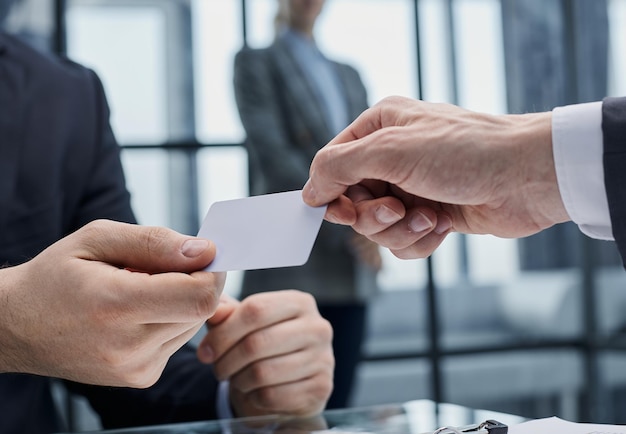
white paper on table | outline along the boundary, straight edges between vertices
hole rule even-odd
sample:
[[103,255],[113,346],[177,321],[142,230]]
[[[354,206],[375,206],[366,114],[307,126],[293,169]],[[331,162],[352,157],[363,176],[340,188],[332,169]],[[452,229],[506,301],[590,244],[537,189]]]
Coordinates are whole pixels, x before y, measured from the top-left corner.
[[213,241],[216,246],[216,258],[205,270],[213,272],[273,268],[303,265],[307,261],[323,220],[327,206],[311,207],[305,204],[302,198],[302,190],[248,197],[247,198],[217,202],[210,207],[197,236]]
[[569,422],[556,417],[533,420],[509,427],[508,434],[626,434],[626,426],[622,425],[589,424]]

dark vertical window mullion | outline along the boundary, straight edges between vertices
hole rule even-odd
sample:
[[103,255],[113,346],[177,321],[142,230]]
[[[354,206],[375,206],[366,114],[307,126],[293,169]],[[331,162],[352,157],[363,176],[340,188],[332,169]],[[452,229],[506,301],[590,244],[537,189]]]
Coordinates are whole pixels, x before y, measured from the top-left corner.
[[248,46],[247,15],[247,0],[241,0],[241,20],[242,36],[243,44],[244,46]]
[[[581,251],[581,278],[582,316],[584,328],[583,343],[582,347],[584,359],[584,369],[586,392],[586,405],[581,406],[581,415],[582,421],[597,422],[602,422],[601,413],[605,412],[607,408],[602,408],[605,403],[602,398],[603,392],[600,387],[599,372],[599,356],[596,305],[595,268],[593,255],[594,245],[590,239],[579,233]],[[578,36],[576,7],[577,3],[567,0],[562,2],[564,22],[564,39],[567,67],[569,74],[566,99],[569,103],[574,104],[580,101],[578,60]]]
[[[431,364],[432,373],[431,378],[432,396],[434,401],[439,402],[443,402],[443,381],[441,367],[440,326],[436,289],[433,268],[433,259],[432,256],[426,259],[427,263],[427,293],[429,336],[429,357]],[[420,16],[419,7],[419,0],[413,0],[416,50],[417,89],[419,98],[423,99],[423,82],[421,48]]]
[[67,4],[66,0],[54,0],[54,27],[53,50],[58,54],[65,55],[67,51],[66,28],[66,12]]

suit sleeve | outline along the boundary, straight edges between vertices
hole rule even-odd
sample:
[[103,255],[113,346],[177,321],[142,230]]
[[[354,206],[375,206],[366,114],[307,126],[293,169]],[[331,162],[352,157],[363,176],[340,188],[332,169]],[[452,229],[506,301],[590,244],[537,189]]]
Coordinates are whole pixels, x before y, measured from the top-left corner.
[[625,266],[626,266],[626,97],[604,99],[602,107],[602,126],[604,151],[603,155],[604,177],[613,234]]
[[107,429],[217,419],[216,406],[217,382],[211,367],[198,362],[194,348],[186,345],[171,357],[161,377],[156,384],[146,389],[119,388],[92,386],[67,382],[69,390],[85,396],[100,417],[103,427]]
[[[85,173],[84,168],[74,167],[77,165],[90,164],[85,181],[85,185],[75,206],[66,208],[78,210],[71,218],[70,227],[74,230],[94,220],[103,218],[130,223],[137,223],[131,208],[130,195],[127,189],[120,156],[120,148],[114,136],[109,120],[110,113],[102,85],[95,73],[88,71],[91,79],[93,102],[93,108],[89,107],[85,108],[85,112],[94,113],[93,118],[84,123],[94,127],[82,131],[85,136],[85,142],[94,144],[89,155],[90,159],[86,161],[70,159],[66,164],[66,173]],[[77,141],[76,146],[89,146]]]

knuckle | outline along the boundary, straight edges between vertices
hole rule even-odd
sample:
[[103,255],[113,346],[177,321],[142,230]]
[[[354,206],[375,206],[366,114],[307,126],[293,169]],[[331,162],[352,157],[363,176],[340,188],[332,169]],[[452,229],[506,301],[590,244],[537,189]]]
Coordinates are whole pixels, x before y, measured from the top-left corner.
[[144,237],[145,248],[148,255],[156,254],[161,251],[163,247],[166,243],[168,236],[168,231],[163,228],[157,227],[146,227],[146,231]]
[[431,251],[425,250],[420,247],[417,243],[407,248],[394,249],[390,249],[393,255],[400,259],[404,260],[413,259],[420,259],[428,257],[433,252]]
[[128,387],[139,389],[144,389],[153,386],[159,379],[166,366],[168,359],[167,357],[163,357],[155,359],[146,357],[142,357],[137,363],[132,365],[134,367],[125,369],[126,376],[125,379]]
[[76,235],[80,237],[81,243],[89,249],[98,252],[103,248],[101,240],[106,239],[104,235],[112,231],[112,222],[105,220],[94,220],[85,225],[77,231]]
[[334,332],[333,328],[330,322],[324,318],[319,315],[315,320],[309,324],[309,328],[311,332],[311,336],[315,336],[319,342],[328,343],[332,341]]
[[318,398],[320,400],[327,400],[330,396],[332,392],[333,388],[333,382],[331,377],[325,376],[319,379],[319,381],[315,381],[312,387],[311,395]]
[[213,291],[212,287],[208,291],[204,287],[201,295],[196,298],[195,308],[195,312],[196,318],[203,319],[207,319],[212,316],[215,312],[219,303],[219,295]]
[[250,366],[250,376],[253,383],[257,385],[263,385],[268,383],[272,376],[272,368],[269,363],[258,362]]
[[257,297],[253,298],[246,298],[242,303],[241,310],[242,308],[242,317],[244,321],[248,324],[256,324],[261,322],[267,308],[264,297]]
[[315,308],[317,311],[317,303],[313,295],[307,292],[295,289],[283,290],[285,295],[294,299],[293,301],[299,306],[301,306],[305,309]]
[[105,220],[93,220],[82,227],[79,231],[89,235],[95,232],[100,233],[104,231],[108,230],[110,223]]
[[333,173],[336,169],[337,162],[339,161],[339,154],[342,148],[343,147],[337,146],[325,146],[317,152],[314,162],[316,163],[312,170],[314,170],[319,178],[323,178],[327,177],[329,173]]
[[122,368],[125,366],[134,366],[140,358],[143,349],[140,343],[133,337],[119,337],[112,341],[107,342],[107,345],[100,345],[100,356],[106,365],[114,369]]
[[255,399],[260,406],[264,408],[270,409],[274,407],[281,397],[273,387],[264,387],[254,391]]
[[125,302],[124,293],[124,289],[118,281],[114,280],[109,285],[106,290],[84,307],[85,310],[84,315],[92,325],[104,335],[113,331],[122,329],[129,323],[129,316],[133,308],[131,304]]
[[158,380],[163,369],[158,370],[156,369],[151,369],[147,366],[143,366],[134,371],[130,371],[127,377],[127,383],[128,387],[139,389],[145,389],[150,387],[154,385]]
[[261,330],[244,338],[241,344],[242,351],[247,357],[251,357],[259,353],[266,345],[266,333],[262,330]]
[[407,240],[399,239],[397,237],[388,235],[386,236],[380,236],[382,237],[374,236],[371,238],[381,245],[393,251],[399,251],[405,249],[407,246]]
[[318,333],[324,341],[328,342],[332,342],[334,335],[334,330],[330,322],[320,316],[320,320],[318,322],[318,326],[319,330]]

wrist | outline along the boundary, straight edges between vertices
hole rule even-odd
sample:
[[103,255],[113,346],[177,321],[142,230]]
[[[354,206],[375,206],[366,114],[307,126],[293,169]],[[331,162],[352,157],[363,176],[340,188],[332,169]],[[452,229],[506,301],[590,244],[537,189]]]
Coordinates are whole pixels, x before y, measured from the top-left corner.
[[513,142],[517,149],[520,170],[516,181],[521,187],[519,192],[522,200],[537,225],[541,230],[563,222],[569,221],[570,219],[562,199],[558,184],[553,152],[552,135],[552,112],[515,115],[518,119],[516,131],[513,135]]

